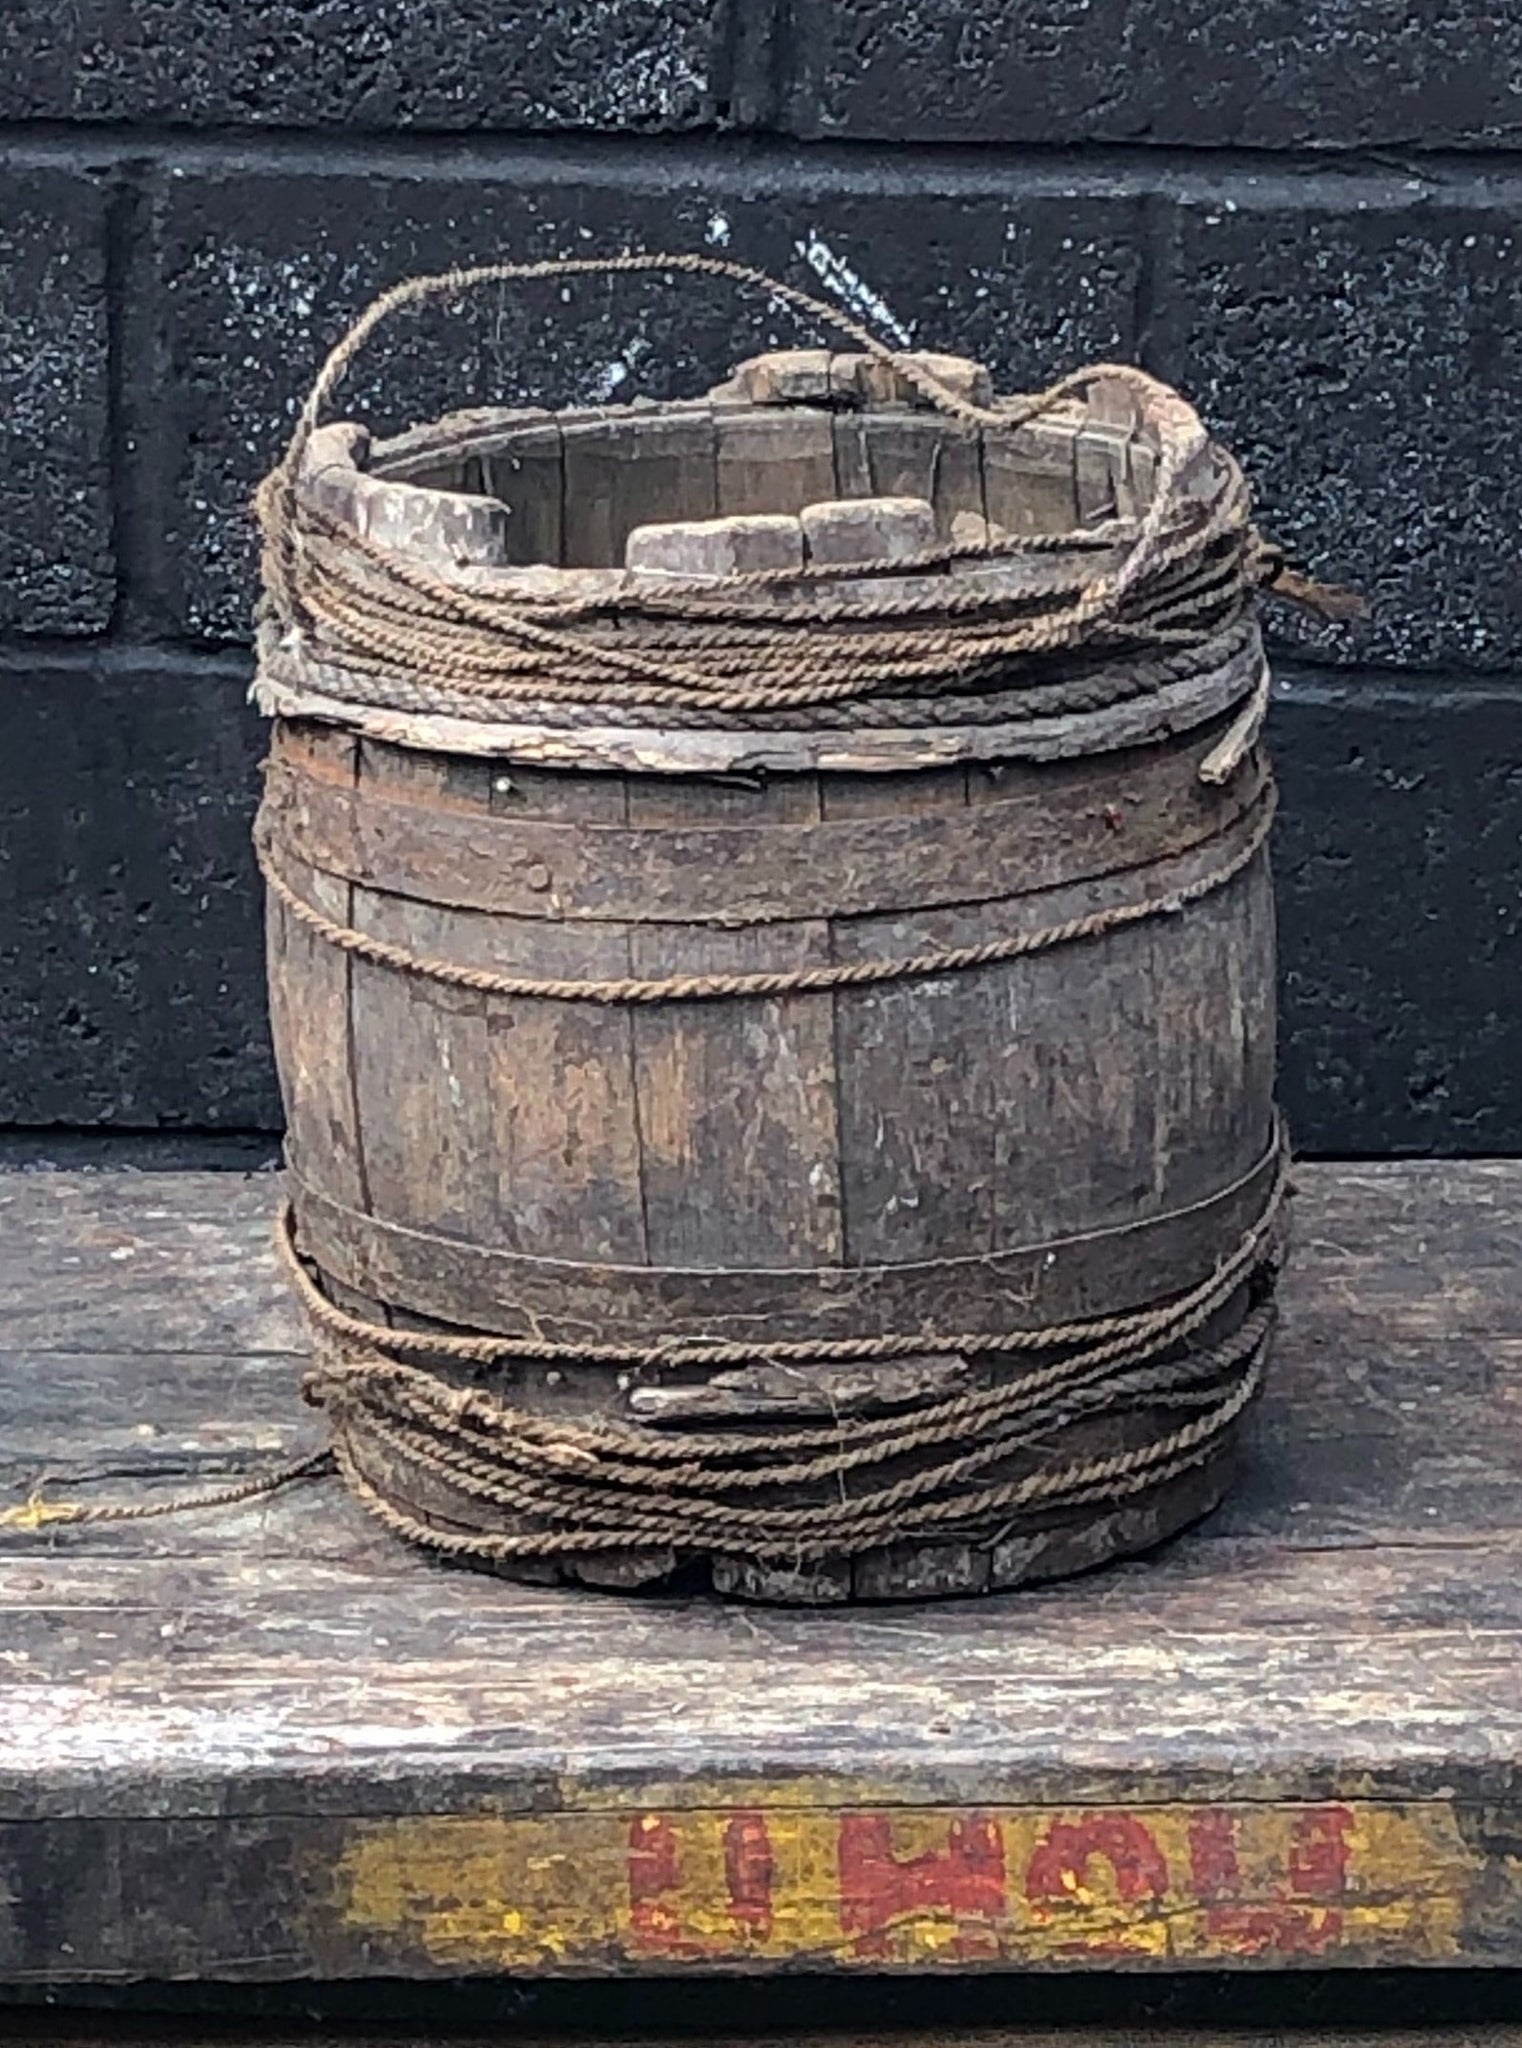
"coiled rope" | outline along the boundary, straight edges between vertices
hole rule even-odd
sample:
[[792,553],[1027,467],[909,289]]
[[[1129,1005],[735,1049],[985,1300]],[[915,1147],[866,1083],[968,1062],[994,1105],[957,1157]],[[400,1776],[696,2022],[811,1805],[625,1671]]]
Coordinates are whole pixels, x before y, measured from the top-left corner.
[[[1209,1460],[1257,1392],[1270,1333],[1288,1164],[1281,1133],[1276,1177],[1262,1214],[1205,1280],[1167,1303],[1122,1314],[1024,1331],[910,1332],[835,1340],[743,1343],[691,1340],[615,1345],[393,1329],[352,1315],[328,1299],[301,1260],[291,1211],[282,1216],[276,1244],[317,1340],[306,1397],[327,1411],[338,1468],[358,1498],[400,1536],[453,1556],[502,1561],[653,1548],[681,1555],[710,1551],[796,1563],[1000,1522],[1000,1535],[1054,1511],[1145,1492]],[[1026,1366],[974,1391],[917,1400],[884,1417],[717,1432],[667,1431],[605,1418],[562,1420],[517,1406],[469,1377],[484,1368],[559,1361],[654,1370],[746,1364],[841,1364],[929,1353],[957,1358],[1028,1356]],[[1143,1441],[1100,1457],[1064,1455],[1064,1431],[1099,1414],[1144,1430]],[[1246,1289],[1246,1306],[1235,1327],[1203,1344],[1198,1337]],[[408,1499],[420,1484],[431,1497],[428,1513]]]
[[[375,300],[328,356],[299,415],[287,453],[257,493],[269,611],[265,663],[276,672],[319,664],[354,675],[368,702],[449,714],[466,701],[480,718],[543,707],[615,707],[622,723],[697,715],[712,723],[823,711],[882,723],[900,696],[950,699],[1039,684],[1057,709],[1069,687],[1083,709],[1085,676],[1061,673],[1078,655],[1203,650],[1240,620],[1255,591],[1283,566],[1253,528],[1244,479],[1181,399],[1141,371],[1121,364],[1089,367],[1030,397],[989,408],[972,403],[839,310],[744,265],[701,255],[635,255],[482,265],[404,281]],[[1007,437],[1102,382],[1126,388],[1157,441],[1154,492],[1144,515],[1068,535],[1009,538],[933,549],[913,562],[836,565],[726,579],[723,585],[633,577],[598,597],[529,596],[512,578],[452,577],[377,543],[320,505],[302,483],[312,433],[357,355],[384,321],[401,310],[458,299],[489,283],[639,272],[716,276],[834,327],[956,422]],[[942,572],[972,561],[1025,560],[1042,567],[1028,589]]]

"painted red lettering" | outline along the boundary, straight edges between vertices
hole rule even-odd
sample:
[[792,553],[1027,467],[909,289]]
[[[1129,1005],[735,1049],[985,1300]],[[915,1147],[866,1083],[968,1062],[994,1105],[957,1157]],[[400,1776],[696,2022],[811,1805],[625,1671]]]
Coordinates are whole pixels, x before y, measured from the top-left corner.
[[1267,1899],[1245,1902],[1237,1845],[1237,1817],[1225,1809],[1206,1809],[1190,1817],[1191,1880],[1205,1910],[1207,1934],[1217,1946],[1238,1954],[1320,1954],[1337,1944],[1345,1926],[1339,1901],[1346,1892],[1351,1814],[1343,1807],[1330,1806],[1303,1810],[1293,1824],[1284,1876]]
[[901,1859],[893,1852],[891,1819],[887,1814],[859,1813],[842,1815],[838,1847],[842,1927],[856,1938],[856,1952],[864,1957],[888,1954],[888,1932],[897,1920],[938,1912],[953,1917],[957,1930],[953,1952],[964,1958],[998,1953],[997,1930],[1006,1914],[1005,1860],[1002,1833],[995,1820],[973,1813],[950,1822],[945,1848]]
[[1292,1837],[1289,1874],[1291,1892],[1322,1900],[1341,1897],[1346,1891],[1353,1815],[1345,1806],[1309,1808],[1297,1818]]
[[1083,1885],[1090,1863],[1097,1857],[1111,1865],[1119,1898],[1128,1903],[1160,1897],[1166,1892],[1168,1881],[1167,1863],[1155,1838],[1144,1823],[1131,1814],[1092,1814],[1077,1822],[1055,1822],[1032,1855],[1027,1874],[1027,1897],[1034,1903],[1068,1899]]
[[736,1812],[727,1823],[724,1842],[726,1874],[731,1916],[737,1927],[753,1939],[765,1941],[772,1929],[772,1895],[775,1872],[770,1840],[764,1816],[758,1812]]
[[664,1815],[645,1814],[630,1823],[628,1873],[632,1929],[639,1946],[649,1952],[674,1958],[724,1955],[739,1944],[767,1938],[772,1926],[773,1855],[763,1813],[739,1810],[729,1816],[722,1835],[728,1911],[736,1940],[728,1941],[694,1933],[688,1921],[694,1903],[701,1909],[709,1901],[683,1899],[679,1832]]
[[[1032,1855],[1026,1874],[1026,1895],[1038,1917],[1052,1922],[1065,1911],[1088,1905],[1077,1896],[1085,1886],[1091,1863],[1097,1858],[1110,1865],[1116,1892],[1123,1904],[1140,1904],[1161,1898],[1168,1888],[1167,1862],[1151,1830],[1136,1816],[1122,1813],[1090,1814],[1075,1822],[1055,1821]],[[1097,1956],[1130,1954],[1133,1945],[1124,1939],[1077,1933],[1071,1942],[1060,1944],[1063,1951]]]
[[1237,1851],[1235,1817],[1226,1809],[1206,1808],[1191,1813],[1189,1821],[1189,1854],[1193,1889],[1203,1900],[1217,1901],[1236,1897],[1241,1881]]
[[634,1818],[630,1828],[628,1869],[631,1915],[634,1931],[642,1947],[663,1954],[682,1955],[700,1952],[684,1940],[676,1902],[679,1870],[678,1841],[673,1825],[662,1816],[648,1814]]

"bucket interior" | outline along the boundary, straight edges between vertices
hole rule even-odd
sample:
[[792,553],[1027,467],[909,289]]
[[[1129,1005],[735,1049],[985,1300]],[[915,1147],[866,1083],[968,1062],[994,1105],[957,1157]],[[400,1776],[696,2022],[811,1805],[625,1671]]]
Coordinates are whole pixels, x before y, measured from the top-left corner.
[[1009,432],[971,427],[940,415],[902,407],[848,412],[809,407],[710,406],[698,404],[557,415],[480,411],[446,418],[373,446],[367,467],[372,477],[497,501],[508,509],[506,562],[574,568],[622,568],[629,536],[639,526],[764,514],[794,516],[823,501],[906,497],[927,500],[941,541],[967,536],[969,517],[1010,535],[1061,535],[1142,516],[1151,500],[1157,441],[1145,424],[1102,421],[1075,404]]

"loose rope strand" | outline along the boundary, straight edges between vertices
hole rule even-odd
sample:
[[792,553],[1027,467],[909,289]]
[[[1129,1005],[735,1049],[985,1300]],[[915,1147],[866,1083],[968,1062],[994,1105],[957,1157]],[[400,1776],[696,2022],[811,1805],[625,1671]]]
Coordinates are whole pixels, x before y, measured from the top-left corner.
[[137,1503],[95,1503],[48,1500],[39,1488],[24,1504],[0,1510],[0,1529],[34,1534],[48,1527],[131,1523],[194,1512],[223,1510],[251,1502],[333,1470],[335,1461],[332,1448],[326,1447],[268,1471],[220,1488],[179,1494]]

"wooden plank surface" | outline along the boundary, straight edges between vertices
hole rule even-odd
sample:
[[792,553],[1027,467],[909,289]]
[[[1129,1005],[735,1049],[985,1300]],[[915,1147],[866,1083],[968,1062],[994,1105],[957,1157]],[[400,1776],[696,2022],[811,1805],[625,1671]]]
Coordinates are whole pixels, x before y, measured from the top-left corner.
[[[540,1590],[448,1570],[400,1549],[329,1483],[236,1511],[0,1540],[0,1899],[0,1980],[464,1974],[1522,1963],[1522,1162],[1303,1168],[1284,1332],[1238,1490],[1206,1527],[1151,1559],[1056,1589],[938,1606],[817,1613]],[[146,1499],[315,1444],[318,1424],[297,1400],[302,1338],[268,1254],[272,1177],[79,1175],[0,1178],[0,1497]]]

